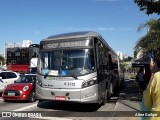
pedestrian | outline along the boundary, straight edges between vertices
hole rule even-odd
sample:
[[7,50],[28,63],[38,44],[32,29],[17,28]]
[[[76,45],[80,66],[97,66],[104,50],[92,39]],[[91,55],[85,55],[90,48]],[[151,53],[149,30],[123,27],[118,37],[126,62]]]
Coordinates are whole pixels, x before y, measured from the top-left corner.
[[144,71],[141,67],[138,72],[136,78],[137,83],[138,81],[139,89],[139,90],[140,95],[143,91],[145,87],[144,73]]
[[[147,111],[148,113],[148,111],[152,114],[154,114],[160,116],[160,58],[159,60],[156,56],[155,58],[152,58],[150,62],[150,69],[152,73],[151,79],[150,80],[148,84],[146,89],[144,90],[143,95],[141,106],[141,111],[143,112]],[[141,117],[141,120],[160,120],[160,117]],[[145,112],[144,114],[146,115]]]

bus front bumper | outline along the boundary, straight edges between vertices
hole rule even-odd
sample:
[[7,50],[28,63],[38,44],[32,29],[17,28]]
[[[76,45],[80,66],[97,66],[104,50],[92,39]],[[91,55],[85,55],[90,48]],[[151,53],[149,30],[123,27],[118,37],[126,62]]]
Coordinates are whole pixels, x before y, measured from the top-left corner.
[[40,100],[46,100],[63,101],[73,102],[86,103],[98,103],[98,86],[96,85],[91,86],[86,88],[80,89],[55,89],[47,88],[43,88],[37,85],[36,88],[36,98]]

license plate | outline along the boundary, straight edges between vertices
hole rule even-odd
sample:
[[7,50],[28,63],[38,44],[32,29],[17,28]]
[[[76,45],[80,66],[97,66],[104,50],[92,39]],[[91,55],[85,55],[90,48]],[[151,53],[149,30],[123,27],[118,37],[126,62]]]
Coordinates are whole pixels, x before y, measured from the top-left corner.
[[15,96],[15,93],[8,93],[8,96]]
[[55,100],[64,101],[66,100],[66,97],[64,96],[55,96]]

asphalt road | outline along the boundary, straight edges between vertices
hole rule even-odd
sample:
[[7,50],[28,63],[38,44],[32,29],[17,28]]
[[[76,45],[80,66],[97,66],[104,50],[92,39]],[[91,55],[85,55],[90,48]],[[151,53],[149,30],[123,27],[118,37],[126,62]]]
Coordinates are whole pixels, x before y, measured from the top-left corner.
[[[97,116],[102,116],[105,114],[107,114],[111,112],[109,111],[114,111],[118,97],[112,97],[109,103],[104,104],[106,105],[100,106],[96,106],[92,104],[85,104],[67,103],[62,103],[50,101],[45,101],[41,102],[37,101],[35,103],[19,102],[3,102],[2,98],[0,101],[0,111],[3,112],[10,112],[14,113],[15,112],[22,113],[24,114],[25,112],[30,113],[41,113],[41,116],[45,118],[42,119],[50,119],[47,117],[55,117],[55,119],[62,119],[63,116],[63,119],[75,119],[79,120],[82,116],[84,120],[85,119],[90,120],[97,119]],[[10,118],[0,118],[1,119],[6,119],[8,120]],[[108,112],[108,113],[106,112],[107,110]],[[36,118],[39,119],[41,118]],[[28,119],[27,117],[26,119]]]
[[[98,107],[92,104],[86,104],[66,103],[61,103],[50,101],[45,101],[41,102],[37,101],[33,103],[21,102],[4,102],[0,97],[0,111],[2,116],[2,111],[4,116],[7,114],[3,112],[11,112],[15,118],[5,117],[0,117],[0,120],[11,120],[15,119],[18,120],[22,120],[21,116],[23,116],[23,119],[29,120],[32,119],[36,120],[34,119],[57,120],[85,120],[134,120],[138,119],[138,118],[134,116],[135,112],[139,112],[139,104],[141,100],[141,95],[139,95],[137,90],[138,90],[137,86],[134,81],[127,78],[124,85],[125,85],[118,95],[117,96],[113,96],[109,102],[102,106],[98,106]],[[124,117],[125,115],[126,114],[131,114],[131,116],[128,116]],[[30,118],[26,117],[28,115],[35,118]],[[18,115],[21,117],[16,117],[16,115]],[[119,114],[116,117],[115,114]],[[43,118],[40,117],[42,116]]]

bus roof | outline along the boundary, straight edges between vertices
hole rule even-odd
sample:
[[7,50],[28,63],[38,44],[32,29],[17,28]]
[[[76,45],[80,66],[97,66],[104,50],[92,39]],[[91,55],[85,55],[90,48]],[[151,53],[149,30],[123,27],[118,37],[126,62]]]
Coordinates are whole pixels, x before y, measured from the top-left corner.
[[79,32],[75,32],[65,33],[49,36],[48,38],[41,40],[43,41],[47,41],[58,40],[65,39],[78,38],[93,37],[97,37],[101,39],[103,43],[104,43],[108,46],[111,51],[117,55],[114,51],[103,38],[99,33],[92,31],[81,31]]
[[88,31],[82,31],[80,32],[74,32],[59,34],[50,36],[42,41],[55,40],[61,39],[74,38],[87,37],[97,37],[101,35],[96,32]]

